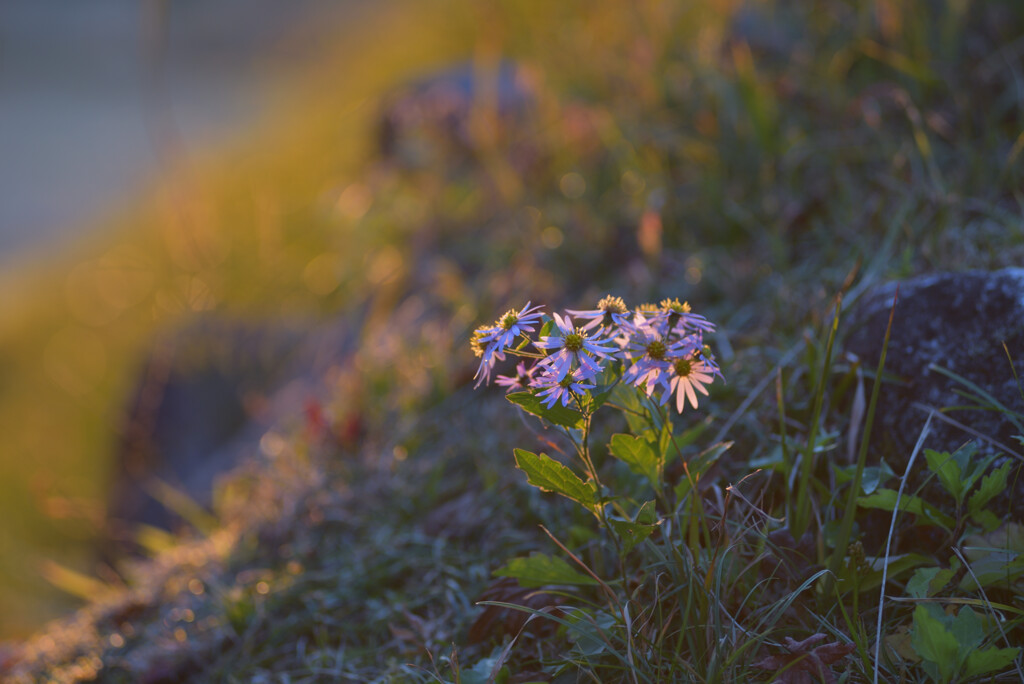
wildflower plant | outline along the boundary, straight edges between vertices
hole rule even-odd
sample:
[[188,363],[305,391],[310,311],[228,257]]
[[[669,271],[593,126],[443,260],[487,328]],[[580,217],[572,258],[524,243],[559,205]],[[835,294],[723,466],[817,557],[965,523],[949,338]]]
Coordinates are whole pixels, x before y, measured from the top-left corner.
[[[584,631],[603,621],[626,627],[630,622],[630,599],[610,587],[625,588],[639,580],[629,578],[630,554],[662,526],[662,538],[688,539],[695,559],[709,531],[697,491],[697,481],[729,445],[722,443],[688,459],[681,457],[707,422],[676,435],[671,413],[699,408],[698,395],[708,395],[707,386],[724,377],[704,337],[716,327],[676,298],[629,309],[620,297],[603,298],[594,309],[542,314],[542,307],[528,305],[476,330],[470,342],[480,362],[477,374],[478,385],[488,382],[497,364],[514,355],[518,360],[513,374],[497,376],[496,383],[506,388],[508,400],[564,435],[574,448],[576,459],[569,463],[519,448],[513,450],[517,467],[526,473],[529,484],[572,500],[593,515],[617,556],[618,578],[605,580],[549,533],[583,573],[562,559],[539,554],[514,559],[494,574],[517,579],[524,586],[558,585],[601,586],[608,609],[570,620],[570,631]],[[611,468],[591,445],[596,413],[610,409],[623,415],[630,432],[612,435],[606,453],[629,469],[633,478],[612,488],[602,478]],[[677,459],[682,462],[683,476],[667,477],[666,466]]]

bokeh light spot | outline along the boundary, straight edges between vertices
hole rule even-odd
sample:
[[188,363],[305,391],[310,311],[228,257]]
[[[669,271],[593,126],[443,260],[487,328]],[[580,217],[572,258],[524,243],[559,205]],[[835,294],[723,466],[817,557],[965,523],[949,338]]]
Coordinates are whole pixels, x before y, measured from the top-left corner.
[[583,196],[586,190],[586,182],[582,175],[576,172],[571,172],[564,175],[560,180],[559,187],[564,196],[570,199],[577,199]]
[[336,203],[336,209],[345,218],[354,221],[361,219],[369,210],[373,201],[373,196],[369,187],[361,183],[355,183],[345,188],[340,194]]
[[561,229],[555,226],[549,226],[543,230],[541,236],[541,241],[544,246],[549,249],[555,249],[561,246],[564,240],[564,235]]

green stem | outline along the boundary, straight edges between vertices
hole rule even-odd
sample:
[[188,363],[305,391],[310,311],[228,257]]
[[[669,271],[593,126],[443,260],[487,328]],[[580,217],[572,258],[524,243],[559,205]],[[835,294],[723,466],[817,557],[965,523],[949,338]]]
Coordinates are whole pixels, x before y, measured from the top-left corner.
[[790,525],[790,531],[795,540],[801,539],[809,524],[810,512],[809,488],[814,461],[814,453],[828,376],[830,370],[832,353],[841,311],[842,298],[840,294],[836,300],[834,315],[827,342],[825,361],[816,388],[813,414],[808,441],[801,466],[800,480],[798,488],[796,510]]
[[[861,440],[855,472],[847,499],[836,545],[833,550],[823,596],[829,596],[836,576],[845,557],[852,529],[856,507],[856,501],[861,489],[862,478],[866,463],[866,456],[882,380],[882,374],[889,344],[896,303],[896,298],[894,298],[883,342],[882,352],[877,367],[868,408],[865,427]],[[895,296],[898,297],[898,288]]]

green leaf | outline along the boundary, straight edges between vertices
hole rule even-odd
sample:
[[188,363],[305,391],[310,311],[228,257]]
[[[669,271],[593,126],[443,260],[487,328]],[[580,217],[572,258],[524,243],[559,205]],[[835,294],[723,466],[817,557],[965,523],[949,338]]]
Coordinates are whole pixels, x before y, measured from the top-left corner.
[[631,551],[635,546],[649,537],[660,523],[654,501],[646,501],[637,511],[631,520],[625,520],[621,518],[610,518],[609,523],[613,530],[623,542],[625,553]]
[[944,626],[941,619],[932,614],[936,610],[941,616],[941,610],[932,604],[923,604],[917,606],[914,612],[911,634],[911,643],[914,650],[920,657],[936,666],[940,681],[949,682],[956,673],[959,647],[956,637]]
[[734,442],[719,442],[705,450],[695,457],[689,460],[687,464],[687,471],[690,476],[684,475],[677,484],[674,491],[677,501],[681,501],[690,493],[693,486],[728,449],[732,446]]
[[697,472],[702,475],[727,451],[733,446],[734,442],[729,441],[716,443],[691,460],[689,465],[691,473]]
[[658,517],[655,501],[646,501],[641,506],[634,517],[634,520],[641,523],[650,524],[654,524],[658,522]]
[[981,645],[985,637],[985,631],[980,617],[969,606],[963,606],[950,624],[952,633],[957,640],[962,660],[966,658],[967,653]]
[[599,503],[594,485],[582,480],[569,468],[544,454],[537,455],[517,447],[514,451],[516,466],[527,474],[528,482],[544,491],[558,493],[580,504],[595,514]]
[[958,458],[963,472],[964,492],[969,492],[997,457],[998,453],[993,453],[981,458],[975,458],[977,447],[974,442],[969,442],[958,449],[954,454],[954,458]]
[[493,576],[514,578],[524,588],[536,588],[547,585],[567,585],[582,586],[597,585],[596,580],[589,576],[574,570],[564,559],[539,553],[534,553],[526,558],[515,558],[509,561],[502,567],[494,571]]
[[995,514],[988,510],[982,510],[972,516],[972,520],[982,527],[984,531],[991,532],[997,529],[1002,522]]
[[492,680],[492,674],[499,661],[499,655],[495,655],[480,660],[470,669],[461,671],[457,680],[462,684],[505,684],[511,676],[510,669],[506,666],[502,666],[498,671]]
[[955,457],[947,452],[938,452],[927,448],[924,453],[929,470],[936,474],[943,486],[954,498],[959,506],[962,502],[964,494],[964,483],[962,479],[963,474],[960,465]]
[[954,570],[935,567],[917,569],[907,583],[906,588],[908,593],[915,598],[927,598],[934,595],[946,585],[952,578],[954,574]]
[[[989,501],[1004,491],[1006,487],[1008,474],[1010,470],[1011,462],[1007,461],[1004,465],[983,478],[979,487],[970,497],[968,503],[969,514],[973,517],[978,516]],[[994,530],[986,527],[986,531]]]
[[648,443],[644,439],[625,434],[616,434],[611,437],[610,450],[613,456],[626,464],[632,472],[646,477],[655,488],[659,485],[661,465],[657,455]]
[[[863,469],[861,484],[861,492],[865,495],[870,495],[883,483],[895,475],[895,474],[883,459],[879,466],[868,466]],[[832,465],[836,475],[836,485],[842,485],[853,480],[857,466],[854,464],[845,466]]]
[[689,428],[685,430],[673,440],[673,448],[669,451],[666,459],[666,463],[671,462],[677,455],[677,448],[679,452],[694,443],[704,433],[714,420],[714,416],[708,415],[705,419]]
[[609,365],[600,375],[595,383],[597,386],[590,392],[591,396],[591,402],[589,408],[591,414],[604,405],[612,396],[615,389],[619,386],[619,382],[621,378],[621,371],[616,369],[619,367]]
[[642,404],[638,392],[631,386],[620,382],[612,391],[612,399],[617,406],[621,407],[624,416],[630,431],[635,434],[642,434],[651,424],[650,414],[646,407]]
[[608,522],[612,529],[622,542],[624,553],[628,553],[637,545],[649,537],[653,532],[656,526],[655,525],[613,518],[609,518]]
[[979,587],[983,588],[993,585],[1007,586],[1024,575],[1024,556],[1017,552],[994,549],[990,552],[973,561],[970,565],[972,572],[964,576],[959,585],[960,590],[970,592],[977,591]]
[[968,655],[963,673],[964,679],[998,671],[1008,667],[1017,657],[1021,648],[1001,648],[992,647],[987,649],[973,651]]
[[859,588],[861,592],[870,590],[880,586],[884,567],[887,577],[890,581],[907,571],[934,561],[931,557],[921,554],[911,553],[909,554],[895,555],[887,557],[870,557],[866,559],[872,569],[865,575],[860,578]]
[[[901,511],[913,513],[924,518],[930,522],[938,525],[950,531],[955,523],[953,519],[919,497],[910,495],[903,495],[899,500],[899,506]],[[858,505],[864,508],[871,508],[892,511],[896,508],[897,491],[889,489],[882,489],[869,496],[857,498]]]
[[591,662],[596,661],[608,651],[611,646],[607,634],[615,628],[618,622],[615,617],[603,611],[599,611],[593,615],[579,609],[569,614],[567,621],[571,623],[568,633],[568,637],[574,644],[573,650],[586,661]]
[[578,411],[563,406],[557,403],[550,408],[544,405],[540,399],[529,392],[516,392],[506,395],[507,399],[529,413],[540,417],[553,424],[579,430],[584,424],[583,415]]

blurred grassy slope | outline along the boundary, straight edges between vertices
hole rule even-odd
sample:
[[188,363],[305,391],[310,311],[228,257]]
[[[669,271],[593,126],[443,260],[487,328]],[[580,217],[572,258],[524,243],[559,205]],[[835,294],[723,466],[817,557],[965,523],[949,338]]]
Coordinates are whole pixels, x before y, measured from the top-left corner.
[[[170,170],[168,183],[120,220],[107,239],[29,279],[31,293],[3,323],[2,445],[4,489],[0,573],[13,590],[0,598],[5,631],[31,624],[46,594],[36,569],[43,556],[82,568],[124,397],[152,335],[207,310],[257,317],[319,315],[347,310],[374,294],[378,321],[411,310],[417,286],[428,284],[445,309],[447,334],[433,338],[393,318],[408,340],[398,343],[367,333],[366,355],[387,369],[367,404],[386,395],[441,393],[456,384],[454,357],[465,353],[457,333],[502,307],[544,294],[550,304],[581,306],[613,285],[632,300],[679,294],[722,323],[734,347],[782,348],[825,303],[860,256],[872,278],[945,268],[1001,266],[1021,258],[1019,138],[1024,122],[1013,78],[1013,29],[1023,22],[1014,4],[882,3],[792,6],[768,2],[742,7],[730,2],[610,4],[511,2],[400,4],[344,31],[338,49],[270,131],[251,146],[184,169]],[[440,155],[405,173],[378,167],[369,133],[379,94],[401,79],[471,56],[484,65],[503,54],[520,61],[535,74],[537,111],[518,138],[479,143],[470,162]],[[741,358],[730,376],[732,397],[766,366]],[[506,153],[518,145],[534,156],[517,167]]]
[[[257,128],[250,140],[231,150],[208,150],[175,164],[151,193],[119,211],[91,237],[46,263],[29,264],[6,277],[0,324],[0,636],[19,633],[68,608],[68,601],[39,576],[44,558],[91,572],[90,542],[104,514],[106,482],[127,399],[154,337],[201,313],[213,311],[243,318],[317,317],[344,306],[365,288],[363,247],[372,236],[350,236],[351,222],[333,206],[363,157],[373,151],[372,125],[377,114],[376,96],[408,76],[468,55],[472,45],[468,14],[453,15],[404,1],[353,11],[352,25],[340,27],[337,46],[297,82],[281,85],[284,105]],[[306,267],[319,256],[338,288],[311,283]]]

